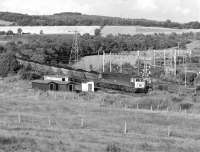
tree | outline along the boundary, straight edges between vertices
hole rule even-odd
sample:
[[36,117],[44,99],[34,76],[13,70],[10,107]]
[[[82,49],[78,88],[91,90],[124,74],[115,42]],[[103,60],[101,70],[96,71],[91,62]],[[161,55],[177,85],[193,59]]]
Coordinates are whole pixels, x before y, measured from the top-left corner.
[[100,36],[101,34],[101,30],[99,29],[95,29],[95,36]]
[[20,35],[22,35],[22,31],[23,32],[21,28],[18,28],[17,33]]
[[14,32],[11,30],[10,29],[7,33],[7,35],[14,35]]
[[43,35],[44,34],[43,30],[40,30],[40,35]]
[[2,77],[6,77],[9,73],[14,73],[16,72],[20,69],[20,65],[16,59],[16,57],[13,52],[9,51],[0,55],[0,74]]

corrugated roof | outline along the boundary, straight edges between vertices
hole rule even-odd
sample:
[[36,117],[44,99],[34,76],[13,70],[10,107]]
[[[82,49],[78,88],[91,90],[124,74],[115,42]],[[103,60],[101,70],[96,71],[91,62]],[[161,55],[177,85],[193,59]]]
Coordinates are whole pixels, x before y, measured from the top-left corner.
[[65,81],[61,81],[47,80],[36,80],[32,81],[32,83],[36,83],[45,84],[54,83],[59,84],[63,84],[64,85],[72,83],[72,82]]
[[57,78],[61,78],[70,77],[68,75],[46,75],[43,77],[50,77]]

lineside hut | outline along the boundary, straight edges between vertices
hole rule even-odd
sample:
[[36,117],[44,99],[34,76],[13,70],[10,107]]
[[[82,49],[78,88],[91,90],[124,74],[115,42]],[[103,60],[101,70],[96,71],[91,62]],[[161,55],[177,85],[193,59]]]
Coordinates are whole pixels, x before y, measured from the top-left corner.
[[32,88],[37,90],[41,90],[48,91],[48,90],[53,91],[71,91],[69,92],[77,91],[77,92],[81,91],[81,89],[80,84],[77,84],[72,82],[60,81],[44,80],[34,80],[36,81],[32,81]]
[[32,88],[34,89],[48,91],[46,90],[57,91],[68,91],[73,92],[71,91],[80,92],[82,91],[87,92],[94,92],[95,90],[95,85],[94,81],[90,81],[86,79],[85,75],[84,74],[82,75],[72,75],[68,77],[69,76],[54,75],[44,76],[44,79],[42,80],[38,80],[32,81]]
[[81,83],[82,91],[85,92],[94,92],[95,90],[95,86],[94,82],[90,81],[86,82],[88,81],[83,82]]

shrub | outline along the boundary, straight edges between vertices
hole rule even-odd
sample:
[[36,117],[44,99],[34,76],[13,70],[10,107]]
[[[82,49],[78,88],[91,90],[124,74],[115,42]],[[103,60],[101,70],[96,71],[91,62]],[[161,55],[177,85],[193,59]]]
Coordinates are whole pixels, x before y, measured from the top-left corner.
[[104,102],[105,105],[113,105],[117,100],[114,98],[116,97],[110,96],[109,95],[105,97]]
[[106,152],[121,152],[121,148],[116,145],[118,144],[109,144],[108,146],[107,144]]
[[146,97],[141,99],[137,102],[139,106],[139,108],[144,109],[150,109],[152,107],[153,109],[157,109],[159,105],[159,109],[165,109],[169,107],[170,107],[171,103],[171,100],[167,100],[169,99],[165,97],[167,96],[165,96],[161,95],[163,96]]
[[177,103],[178,102],[184,101],[183,100],[183,98],[177,96],[173,96],[172,99],[172,101]]
[[181,109],[184,110],[188,110],[194,105],[190,103],[183,103],[181,104],[180,105]]
[[164,91],[168,91],[168,85],[167,85],[162,84],[158,85],[158,90]]
[[37,72],[29,71],[25,72],[23,72],[20,74],[20,78],[24,80],[34,80],[42,78],[42,74]]
[[11,52],[7,52],[0,55],[0,74],[2,77],[6,77],[9,73],[16,73],[21,67],[17,60],[15,55],[13,55],[15,54]]

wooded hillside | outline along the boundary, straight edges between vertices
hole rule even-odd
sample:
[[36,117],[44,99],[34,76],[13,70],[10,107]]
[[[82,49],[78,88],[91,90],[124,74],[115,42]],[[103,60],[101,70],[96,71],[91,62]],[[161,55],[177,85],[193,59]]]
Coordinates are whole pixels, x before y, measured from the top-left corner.
[[67,12],[54,14],[52,15],[32,15],[15,13],[5,12],[0,12],[0,20],[6,20],[4,21],[14,22],[18,25],[25,26],[27,25],[32,26],[47,26],[47,25],[51,26],[55,26],[55,25],[59,26],[64,25],[73,26],[78,25],[76,26],[82,25],[89,26],[94,25],[103,26],[107,25],[111,25],[118,26],[116,25],[127,26],[135,25],[146,26],[164,27],[167,28],[180,28],[178,29],[186,28],[186,29],[190,28],[199,29],[200,27],[200,23],[196,21],[182,24],[180,23],[170,21],[172,20],[161,21],[157,21],[145,19],[133,19],[114,17],[101,16],[93,15],[86,15],[79,13]]

